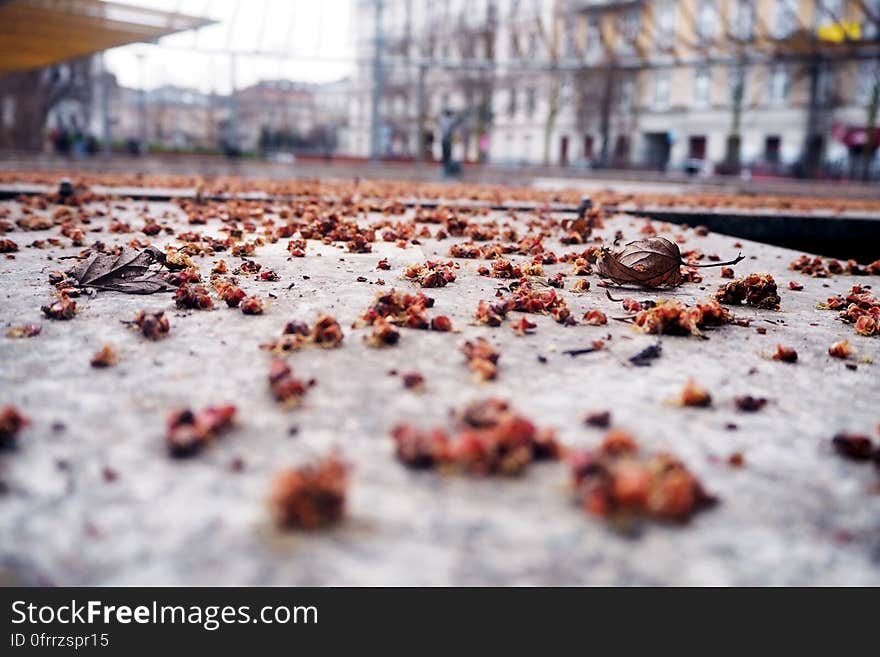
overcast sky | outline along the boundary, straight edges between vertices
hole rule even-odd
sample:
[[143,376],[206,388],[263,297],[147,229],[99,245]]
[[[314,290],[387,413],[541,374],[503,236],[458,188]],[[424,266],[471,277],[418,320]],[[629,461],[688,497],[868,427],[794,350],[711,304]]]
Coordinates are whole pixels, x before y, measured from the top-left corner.
[[[236,86],[243,87],[262,79],[284,78],[307,81],[331,81],[350,74],[352,49],[349,28],[352,0],[121,0],[126,3],[211,18],[220,22],[196,31],[180,33],[163,38],[158,45],[136,44],[107,51],[107,66],[124,86],[153,88],[165,84],[193,87],[208,92],[227,93],[230,87],[231,65],[228,56],[197,51],[258,50],[284,53],[290,57],[237,57]],[[143,78],[138,57],[143,54]]]

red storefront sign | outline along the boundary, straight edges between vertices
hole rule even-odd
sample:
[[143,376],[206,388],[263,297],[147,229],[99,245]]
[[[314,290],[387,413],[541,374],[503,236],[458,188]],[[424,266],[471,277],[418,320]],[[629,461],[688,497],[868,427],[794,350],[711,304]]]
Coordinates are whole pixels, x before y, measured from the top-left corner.
[[[868,144],[869,136],[869,131],[867,127],[846,125],[835,122],[832,127],[832,136],[837,140],[849,147],[863,147]],[[875,126],[873,130],[871,148],[877,148],[880,144],[880,126]]]

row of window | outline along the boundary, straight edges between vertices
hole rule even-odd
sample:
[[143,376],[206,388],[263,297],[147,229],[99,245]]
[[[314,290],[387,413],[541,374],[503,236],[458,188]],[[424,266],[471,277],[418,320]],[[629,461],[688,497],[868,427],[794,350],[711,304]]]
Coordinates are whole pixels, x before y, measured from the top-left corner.
[[[733,0],[724,19],[719,0],[698,0],[693,12],[694,32],[699,42],[713,42],[726,37],[746,41],[754,40],[759,25],[765,23],[770,36],[777,39],[787,38],[804,26],[800,19],[800,0],[772,0],[764,19],[758,16],[759,0]],[[602,14],[597,10],[586,15],[586,38],[583,53],[577,43],[578,21],[568,19],[564,24],[562,54],[563,58],[595,60],[603,51]],[[680,17],[686,10],[679,0],[657,0],[651,6],[655,44],[661,49],[668,49],[674,46],[679,35],[676,30]],[[644,8],[638,3],[617,12],[616,35],[618,43],[612,44],[619,53],[634,52],[636,40],[643,28]],[[481,39],[466,47],[454,31],[450,38],[443,39],[436,52],[433,38],[421,45],[428,45],[429,56],[437,55],[447,60],[459,54],[464,58],[481,60],[488,57],[488,44]],[[523,35],[519,29],[511,29],[509,47],[511,59],[533,60],[539,56],[540,40],[537,28],[530,28]],[[841,22],[847,15],[848,0],[816,0],[812,29],[824,24]],[[880,0],[856,0],[863,20],[860,29],[861,38],[871,40],[880,36]],[[427,28],[428,37],[439,34],[432,18]],[[513,12],[510,18],[526,25],[532,21],[522,20]],[[409,29],[413,25],[401,18],[399,27]],[[477,16],[494,15],[490,12],[477,12]],[[538,0],[534,3],[538,7],[545,3]],[[475,16],[471,10],[463,15]]]

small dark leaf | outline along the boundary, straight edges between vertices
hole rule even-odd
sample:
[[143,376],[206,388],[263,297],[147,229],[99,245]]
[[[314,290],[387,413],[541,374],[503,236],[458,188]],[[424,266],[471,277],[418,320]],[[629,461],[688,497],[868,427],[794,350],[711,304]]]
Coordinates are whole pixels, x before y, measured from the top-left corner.
[[80,286],[121,292],[129,294],[150,294],[175,289],[165,281],[157,271],[149,269],[154,263],[164,261],[164,254],[153,246],[139,252],[124,248],[119,255],[96,252],[73,268],[70,273]]
[[656,343],[645,348],[641,351],[629,358],[630,363],[636,366],[650,366],[652,361],[660,357],[662,350],[660,343]]

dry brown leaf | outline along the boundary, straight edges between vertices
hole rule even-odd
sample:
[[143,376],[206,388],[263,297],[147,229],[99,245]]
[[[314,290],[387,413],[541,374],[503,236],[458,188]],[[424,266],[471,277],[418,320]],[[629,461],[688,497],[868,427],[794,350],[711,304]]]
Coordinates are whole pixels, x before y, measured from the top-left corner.
[[164,262],[164,254],[153,246],[138,252],[124,247],[119,255],[96,252],[84,261],[79,263],[70,273],[79,286],[116,291],[132,294],[147,294],[174,289],[156,271],[149,268],[156,262]]
[[613,252],[604,247],[597,260],[597,271],[601,277],[610,279],[617,284],[633,284],[651,288],[660,287],[676,287],[683,282],[680,266],[712,267],[736,264],[744,258],[741,254],[733,261],[722,263],[714,263],[703,265],[694,265],[683,261],[679,247],[675,242],[663,237],[651,237],[626,244],[624,250]]

